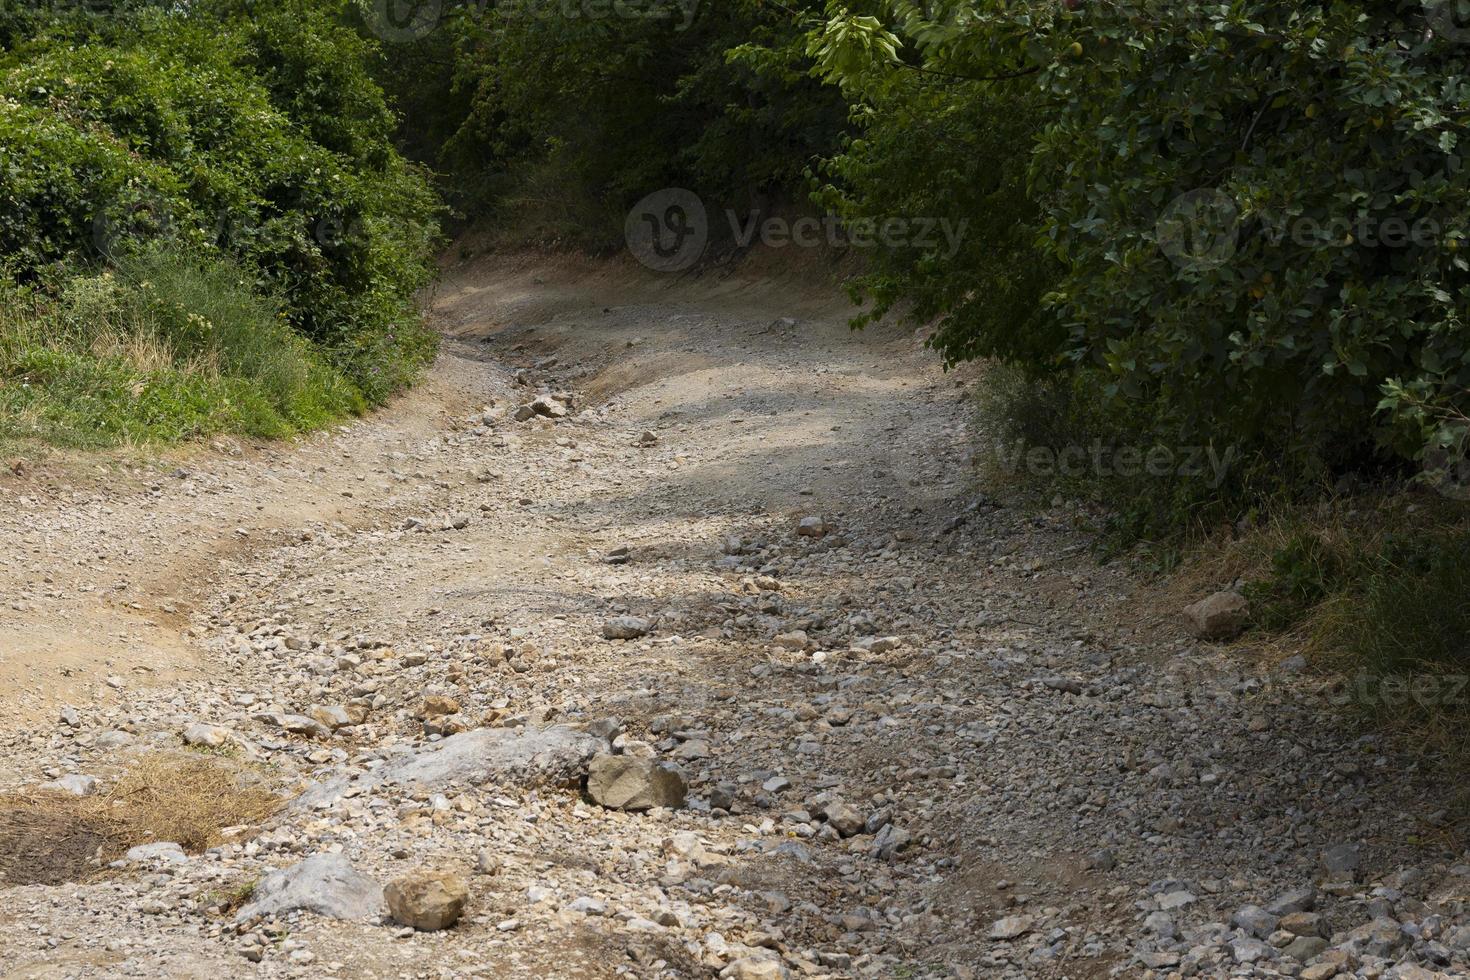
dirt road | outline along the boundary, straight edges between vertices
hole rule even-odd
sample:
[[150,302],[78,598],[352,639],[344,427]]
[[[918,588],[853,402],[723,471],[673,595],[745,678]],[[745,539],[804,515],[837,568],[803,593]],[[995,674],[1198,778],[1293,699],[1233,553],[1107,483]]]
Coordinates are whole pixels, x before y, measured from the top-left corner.
[[[1383,975],[1403,960],[1463,976],[1470,866],[1434,822],[1439,803],[1381,743],[1346,731],[1307,678],[1188,640],[1168,609],[1151,614],[1125,571],[1095,565],[1081,514],[1064,507],[1030,513],[994,501],[968,462],[981,434],[966,396],[977,374],[946,375],[907,327],[851,332],[831,291],[780,282],[654,280],[608,265],[523,260],[452,269],[433,301],[447,349],[427,383],[386,412],[292,446],[242,447],[225,442],[125,471],[35,468],[0,485],[0,746],[6,757],[0,789],[21,791],[68,774],[113,781],[143,753],[202,747],[242,761],[285,796],[317,787],[261,828],[238,828],[208,853],[59,869],[55,883],[0,886],[0,959],[6,976],[597,977],[958,976]],[[326,853],[380,883],[435,868],[470,883],[465,919],[444,933],[282,909],[238,919],[242,887]],[[689,788],[683,808],[609,809],[547,773],[566,763],[546,732],[598,740],[621,757],[677,764]],[[511,765],[494,761],[484,731],[528,749]],[[435,750],[472,746],[450,772]]]

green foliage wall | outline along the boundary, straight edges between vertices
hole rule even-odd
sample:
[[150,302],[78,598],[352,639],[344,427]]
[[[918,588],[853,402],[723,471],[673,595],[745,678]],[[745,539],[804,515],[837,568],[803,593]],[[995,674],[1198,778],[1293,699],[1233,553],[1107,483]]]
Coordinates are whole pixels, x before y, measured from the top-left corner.
[[372,48],[349,24],[346,8],[251,5],[248,12],[206,3],[197,7],[125,10],[48,22],[0,56],[0,250],[12,275],[25,280],[51,264],[107,261],[162,240],[187,251],[212,250],[240,262],[263,292],[283,298],[291,323],[342,368],[371,400],[378,400],[410,379],[432,348],[413,308],[413,294],[428,282],[439,215],[428,181],[393,148],[394,117],[367,67]]
[[[1302,474],[1408,464],[1429,449],[1463,440],[1470,375],[1469,282],[1464,248],[1470,189],[1462,131],[1470,89],[1470,44],[1453,22],[1435,16],[1436,4],[1354,2],[1175,4],[1146,0],[1022,4],[939,2],[888,3],[875,18],[832,4],[811,45],[821,71],[860,104],[882,113],[916,74],[941,91],[921,103],[927,126],[939,127],[983,102],[1028,106],[1032,135],[1014,141],[1009,165],[1024,161],[1036,240],[1031,266],[1046,283],[1036,321],[973,316],[973,293],[937,300],[924,275],[878,281],[874,291],[880,306],[902,295],[944,318],[943,343],[962,354],[995,353],[1036,371],[1063,355],[1074,375],[1098,377],[1105,397],[1141,406],[1151,431],[1131,436],[1231,446]],[[862,208],[894,200],[890,179],[875,184],[871,175],[902,156],[887,144],[835,159],[835,187]],[[929,151],[904,186],[956,190],[964,174],[948,164],[948,148]],[[956,209],[983,221],[976,199],[953,197]],[[1037,335],[1032,349],[1016,344],[1016,329]],[[976,100],[976,85],[996,93]]]

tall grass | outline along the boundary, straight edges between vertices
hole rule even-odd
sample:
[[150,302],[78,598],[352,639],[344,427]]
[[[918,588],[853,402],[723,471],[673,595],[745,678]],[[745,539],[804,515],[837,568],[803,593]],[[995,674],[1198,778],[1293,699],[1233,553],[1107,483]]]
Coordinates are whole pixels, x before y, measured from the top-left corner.
[[366,407],[361,393],[287,325],[281,307],[246,279],[238,267],[218,257],[154,251],[123,259],[115,269],[60,277],[51,289],[5,285],[0,300],[0,439],[86,447],[168,442],[222,432],[274,438],[310,429]]

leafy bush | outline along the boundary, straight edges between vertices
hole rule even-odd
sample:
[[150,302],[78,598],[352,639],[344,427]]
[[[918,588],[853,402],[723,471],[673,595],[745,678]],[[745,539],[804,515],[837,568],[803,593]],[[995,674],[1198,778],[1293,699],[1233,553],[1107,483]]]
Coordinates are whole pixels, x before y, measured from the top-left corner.
[[821,184],[814,200],[851,224],[867,220],[879,227],[890,220],[936,222],[944,235],[915,235],[884,248],[865,251],[866,270],[850,284],[854,301],[873,300],[873,306],[856,320],[858,327],[882,318],[903,302],[910,319],[936,324],[929,340],[949,364],[994,356],[1038,375],[1056,372],[1067,336],[1040,301],[1061,273],[1058,265],[1034,248],[1040,213],[1026,186],[1027,152],[1039,122],[1037,99],[1023,87],[947,82],[903,72],[877,80],[853,118],[858,134],[822,166],[835,182]]
[[[1463,419],[1470,385],[1470,343],[1462,312],[1470,298],[1463,229],[1470,188],[1460,127],[1470,48],[1435,29],[1418,0],[1371,4],[1342,0],[1285,5],[1253,0],[1225,5],[1181,5],[1152,0],[1087,0],[1075,5],[1004,5],[944,0],[929,4],[891,3],[888,23],[835,8],[812,43],[824,73],[860,93],[882,92],[891,79],[918,71],[949,88],[925,113],[936,124],[962,111],[978,79],[1002,87],[1024,79],[1036,98],[1037,136],[1015,152],[1027,155],[1042,256],[1057,270],[1045,299],[1046,337],[1063,330],[1065,354],[1075,374],[1097,375],[1106,397],[1136,402],[1143,436],[1177,445],[1209,441],[1273,459],[1278,469],[1311,486],[1325,474],[1411,460],[1444,435],[1445,420]],[[1047,343],[1026,351],[1009,342],[1006,324],[973,317],[954,321],[955,349],[997,353],[1037,370],[1052,363]],[[863,192],[869,164],[862,156],[837,161],[838,176]],[[885,298],[927,299],[923,279],[891,282]],[[941,314],[963,311],[968,297],[956,294],[930,306]],[[927,158],[942,167],[946,152],[935,148]]]
[[[419,40],[389,47],[381,77],[408,110],[404,138],[429,164],[445,172],[445,193],[466,217],[596,246],[619,240],[627,206],[656,188],[686,185],[723,207],[745,208],[795,193],[808,162],[831,149],[846,120],[842,98],[810,79],[800,61],[804,25],[785,8],[753,0],[695,5],[670,1],[646,6],[586,8],[579,13],[554,5],[524,4],[454,5],[438,30]],[[818,5],[805,0],[794,5],[798,12]],[[642,10],[667,16],[636,16]]]
[[291,330],[281,306],[260,295],[239,267],[216,258],[182,257],[175,252],[154,250],[120,260],[119,268],[94,275],[65,276],[60,295],[52,299],[37,288],[8,287],[0,316],[0,438],[32,438],[83,446],[175,440],[225,431],[272,438],[315,427],[366,406],[358,389]]
[[150,243],[166,242],[183,251],[211,250],[238,259],[257,291],[284,300],[290,323],[341,366],[371,401],[378,401],[413,378],[433,349],[413,306],[414,294],[429,282],[438,210],[424,177],[391,149],[392,117],[365,67],[369,50],[355,33],[335,21],[342,8],[271,10],[261,4],[248,19],[203,7],[191,11],[144,9],[114,18],[97,39],[82,24],[51,39],[37,40],[0,60],[0,251],[13,275],[32,280],[51,262],[117,260]]

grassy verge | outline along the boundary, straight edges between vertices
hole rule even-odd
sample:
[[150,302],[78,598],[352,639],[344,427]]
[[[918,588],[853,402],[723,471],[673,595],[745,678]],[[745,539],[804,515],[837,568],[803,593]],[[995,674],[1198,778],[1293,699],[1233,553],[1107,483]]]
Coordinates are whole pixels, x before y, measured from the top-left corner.
[[1416,490],[1366,493],[1293,510],[1199,558],[1216,581],[1244,579],[1258,639],[1285,651],[1305,653],[1313,668],[1331,677],[1331,698],[1363,727],[1395,734],[1400,745],[1461,789],[1461,811],[1470,816],[1470,787],[1463,787],[1463,768],[1470,763],[1470,581],[1470,510],[1464,503]]
[[6,286],[0,301],[0,440],[87,448],[172,442],[219,432],[276,438],[311,429],[367,407],[362,393],[286,323],[280,304],[257,293],[238,268],[222,259],[155,251],[121,261],[116,269],[65,277],[52,288]]

